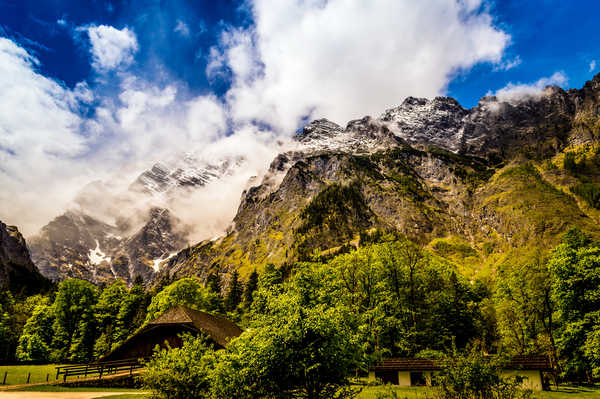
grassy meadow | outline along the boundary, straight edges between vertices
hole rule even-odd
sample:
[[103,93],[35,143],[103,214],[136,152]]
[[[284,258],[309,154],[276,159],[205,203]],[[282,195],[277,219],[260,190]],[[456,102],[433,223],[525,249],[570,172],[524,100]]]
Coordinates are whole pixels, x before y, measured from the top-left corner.
[[45,383],[48,375],[50,381],[55,381],[56,373],[56,364],[49,364],[47,365],[34,365],[0,366],[0,385],[3,381],[4,377],[6,373],[6,385],[15,385],[26,384],[27,382],[28,373],[31,373],[30,384],[41,383]]
[[[433,399],[435,394],[432,389],[424,387],[396,387],[379,385],[381,386],[364,386],[357,399]],[[25,384],[27,378],[27,374],[31,373],[31,384],[46,382],[46,375],[50,373],[50,382],[54,381],[56,373],[54,364],[49,365],[9,366],[0,366],[0,382],[7,370],[7,385]],[[50,385],[24,387],[15,389],[19,391],[54,392],[107,392],[114,391],[116,395],[108,397],[114,399],[146,399],[151,396],[146,392],[133,389],[111,388],[90,388],[86,387],[74,388]],[[600,399],[600,388],[574,387],[560,386],[556,391],[535,393],[533,397],[537,399]]]
[[[434,399],[434,390],[424,387],[403,387],[381,386],[371,386],[363,388],[357,399],[376,399],[380,398],[391,399]],[[600,387],[589,388],[585,387],[573,387],[559,386],[557,390],[540,392],[534,393],[533,398],[538,399],[600,399]],[[386,394],[387,392],[388,396],[382,396]]]

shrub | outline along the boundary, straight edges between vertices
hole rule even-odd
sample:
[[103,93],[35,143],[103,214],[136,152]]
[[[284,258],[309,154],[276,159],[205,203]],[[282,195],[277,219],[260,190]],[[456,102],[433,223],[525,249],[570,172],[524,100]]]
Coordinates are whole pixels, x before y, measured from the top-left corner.
[[213,394],[215,398],[275,398],[338,399],[355,397],[357,391],[350,387],[348,378],[358,367],[358,356],[359,348],[338,309],[321,306],[311,309],[297,307],[298,298],[288,298],[284,295],[269,303],[272,314],[263,318],[256,326],[243,333],[240,337],[230,343],[226,351],[220,354],[215,370],[213,384]]
[[438,398],[443,399],[518,399],[531,397],[531,391],[519,389],[523,380],[516,378],[501,378],[500,374],[502,359],[491,359],[485,356],[474,347],[469,351],[462,354],[455,353],[442,361],[442,370],[436,380],[438,384]]
[[183,337],[184,343],[181,348],[168,348],[155,352],[154,356],[146,363],[146,371],[142,377],[144,387],[153,391],[153,398],[164,399],[210,398],[210,377],[214,364],[214,351],[209,347],[204,336],[192,337],[187,335]]

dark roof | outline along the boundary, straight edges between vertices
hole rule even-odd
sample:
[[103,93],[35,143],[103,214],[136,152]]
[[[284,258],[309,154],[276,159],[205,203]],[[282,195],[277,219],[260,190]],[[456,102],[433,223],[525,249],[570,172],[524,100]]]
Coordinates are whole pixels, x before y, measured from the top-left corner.
[[441,369],[434,359],[398,358],[383,358],[375,365],[371,367],[371,370],[381,371],[385,370],[396,371],[433,371]]
[[551,365],[548,357],[544,355],[522,355],[518,356],[514,356],[510,361],[505,367],[507,369],[534,370],[552,370]]
[[[441,370],[441,364],[435,359],[398,358],[384,358],[369,369],[375,371],[436,371]],[[551,370],[549,359],[545,356],[541,355],[522,355],[520,356],[515,356],[502,368],[509,370]],[[487,357],[491,359],[492,355]]]
[[183,306],[177,306],[168,310],[148,323],[109,353],[103,356],[98,360],[101,362],[134,358],[145,358],[151,356],[156,345],[163,347],[167,344],[173,348],[181,346],[183,342],[180,337],[181,333],[188,332],[193,334],[200,333],[206,334],[209,339],[217,346],[224,347],[233,339],[241,335],[242,331],[237,325],[226,319],[212,315],[202,311],[196,310]]
[[234,323],[224,318],[218,317],[205,312],[179,305],[170,309],[153,320],[149,322],[146,328],[153,328],[160,325],[166,325],[175,324],[186,325],[204,333],[216,343],[223,347],[231,340],[241,335],[242,329]]

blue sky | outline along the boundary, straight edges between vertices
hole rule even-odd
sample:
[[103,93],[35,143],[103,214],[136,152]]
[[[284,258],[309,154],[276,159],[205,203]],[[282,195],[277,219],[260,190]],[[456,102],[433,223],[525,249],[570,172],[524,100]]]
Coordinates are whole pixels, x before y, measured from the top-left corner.
[[[160,72],[156,70],[156,61],[167,68],[171,75],[186,82],[193,90],[214,90],[222,94],[224,87],[211,85],[203,73],[197,73],[206,67],[207,50],[216,43],[223,24],[245,26],[251,22],[248,13],[244,11],[242,2],[233,0],[169,1],[140,0],[120,1],[93,0],[84,2],[76,0],[53,0],[40,2],[36,0],[0,0],[0,33],[15,40],[34,53],[41,63],[41,71],[46,75],[59,80],[72,87],[77,83],[90,77],[92,71],[85,35],[77,35],[72,31],[76,27],[92,24],[114,26],[120,29],[126,26],[133,27],[141,49],[136,55],[137,71],[154,80],[160,79]],[[180,22],[189,29],[189,36],[180,30],[174,30]]]
[[532,82],[543,76],[550,76],[556,71],[563,71],[568,79],[567,87],[578,88],[600,71],[600,62],[594,70],[590,72],[590,63],[600,61],[600,31],[593,15],[600,13],[600,2],[589,0],[575,1],[541,0],[525,1],[501,0],[491,4],[491,13],[495,19],[495,23],[511,35],[512,41],[506,52],[509,58],[520,57],[521,64],[507,71],[498,71],[488,65],[478,65],[469,72],[456,78],[449,86],[449,95],[454,96],[466,107],[476,105],[478,99],[488,91],[495,91],[503,87],[509,82]]
[[[72,30],[76,26],[107,24],[119,28],[129,26],[135,30],[141,49],[136,55],[137,72],[155,81],[175,78],[184,82],[196,93],[211,91],[221,95],[227,90],[227,82],[219,80],[210,82],[202,72],[206,67],[209,49],[216,44],[225,25],[246,27],[254,22],[245,2],[238,0],[165,1],[153,0],[109,1],[93,0],[86,2],[75,0],[0,0],[0,34],[13,39],[33,53],[41,62],[40,69],[43,74],[55,78],[70,87],[81,81],[89,79],[93,72],[84,38],[74,36]],[[486,2],[496,25],[511,35],[511,43],[506,50],[507,59],[520,59],[520,64],[506,71],[499,70],[492,65],[484,63],[457,74],[448,86],[447,94],[456,98],[466,107],[474,106],[481,96],[504,87],[508,82],[531,82],[561,70],[568,78],[568,87],[579,87],[599,70],[590,71],[590,63],[600,58],[600,36],[594,16],[600,14],[600,3],[592,0],[577,1],[539,0],[525,2],[517,0]],[[190,31],[189,38],[174,30],[181,21]],[[157,71],[157,62],[168,71],[169,77],[161,76],[165,71]],[[61,19],[66,25],[59,25]]]
[[0,135],[0,219],[20,226],[29,235],[70,205],[85,185],[94,181],[111,182],[107,190],[117,192],[153,163],[188,152],[203,160],[219,162],[225,158],[242,156],[248,160],[247,175],[226,189],[232,194],[223,206],[234,210],[248,176],[261,174],[284,142],[309,120],[325,117],[342,125],[365,115],[379,116],[386,109],[400,104],[407,96],[428,97],[451,95],[469,109],[488,93],[508,97],[538,92],[547,84],[578,88],[600,71],[600,34],[597,28],[598,1],[518,0],[137,0],[0,0]]

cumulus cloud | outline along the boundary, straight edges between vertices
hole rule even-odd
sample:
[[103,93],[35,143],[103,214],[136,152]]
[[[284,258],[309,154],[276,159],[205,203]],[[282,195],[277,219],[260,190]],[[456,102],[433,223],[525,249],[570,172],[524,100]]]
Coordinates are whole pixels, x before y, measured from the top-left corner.
[[247,30],[232,28],[222,34],[220,46],[212,51],[207,71],[209,76],[230,76],[234,84],[227,95],[233,118],[239,122],[258,120],[279,131],[294,132],[303,117],[326,117],[339,123],[368,114],[376,114],[388,107],[396,105],[409,95],[429,97],[443,94],[453,74],[467,69],[480,62],[500,63],[511,36],[494,26],[491,16],[481,9],[481,1],[474,0],[464,1],[448,0],[413,2],[401,2],[394,0],[378,0],[363,2],[345,0],[286,2],[255,0],[251,7],[255,24]]
[[[27,233],[31,233],[41,220],[48,220],[55,215],[56,207],[65,206],[75,193],[74,186],[83,184],[89,177],[84,168],[73,167],[78,163],[77,159],[87,152],[87,139],[77,133],[84,122],[80,116],[80,98],[89,98],[86,85],[82,83],[73,91],[35,72],[39,61],[8,38],[0,38],[0,90],[3,94],[0,98],[0,176],[2,188],[0,192],[0,219],[17,223]],[[61,187],[63,181],[74,181],[74,185]],[[51,211],[43,204],[53,203]]]
[[596,60],[592,60],[589,65],[589,72],[594,72],[596,68]]
[[[210,50],[206,74],[210,80],[225,79],[231,86],[222,98],[211,94],[191,95],[184,82],[161,80],[161,84],[145,81],[127,72],[140,46],[132,29],[100,25],[77,28],[89,36],[93,67],[98,76],[116,70],[116,89],[102,90],[103,79],[97,79],[92,87],[83,82],[71,89],[37,72],[37,60],[9,39],[0,42],[0,86],[6,94],[0,98],[0,178],[4,189],[0,193],[0,219],[20,225],[28,235],[70,206],[69,202],[88,182],[100,180],[107,186],[79,204],[93,204],[99,216],[113,218],[127,206],[138,207],[139,198],[123,199],[122,194],[141,171],[166,158],[190,151],[207,160],[243,154],[247,159],[244,169],[219,184],[174,200],[168,205],[181,217],[198,226],[194,239],[217,235],[231,221],[249,177],[262,174],[279,148],[280,137],[293,134],[305,118],[326,117],[340,123],[368,114],[375,115],[399,103],[408,95],[430,97],[444,93],[453,76],[481,62],[509,66],[511,62],[502,59],[511,36],[495,27],[481,0],[443,0],[416,2],[381,0],[362,2],[346,0],[277,2],[256,0],[249,4],[254,23],[248,28],[226,27],[220,36],[219,44]],[[185,36],[191,28],[179,20],[174,31]]]
[[98,71],[102,72],[130,65],[134,60],[134,55],[138,49],[138,43],[135,33],[127,27],[119,30],[111,26],[103,25],[92,25],[85,28],[79,28],[87,31],[91,45],[90,51],[93,59],[92,66]]
[[271,132],[259,131],[250,126],[246,126],[232,135],[224,138],[206,146],[203,151],[199,152],[198,156],[210,162],[217,162],[225,157],[232,159],[239,157],[244,157],[243,166],[221,180],[215,181],[200,190],[193,190],[184,195],[173,196],[168,205],[176,215],[186,221],[191,228],[189,239],[193,242],[216,237],[223,235],[227,227],[230,226],[240,203],[242,191],[261,181],[269,163],[281,149],[278,144],[275,136]]
[[[228,135],[228,119],[223,102],[211,94],[189,97],[181,96],[178,84],[158,86],[125,74],[116,96],[102,97],[90,88],[86,82],[79,82],[72,90],[37,72],[39,61],[10,39],[0,38],[0,89],[5,94],[0,100],[0,220],[17,225],[27,235],[35,234],[39,228],[68,208],[78,208],[109,223],[114,223],[119,216],[130,216],[151,206],[169,206],[175,212],[203,226],[194,236],[199,238],[222,231],[230,222],[248,178],[261,173],[274,155],[273,143],[276,137],[253,126],[240,127]],[[246,163],[240,173],[228,177],[223,186],[212,188],[205,194],[190,198],[185,192],[175,203],[164,203],[161,199],[135,196],[128,192],[128,187],[141,172],[151,167],[155,162],[192,152],[198,158],[207,162],[217,162],[225,157],[245,155]],[[88,105],[93,102],[95,107],[90,116]]]
[[511,82],[504,87],[496,91],[495,93],[489,92],[488,95],[495,95],[500,101],[511,102],[517,102],[524,99],[537,98],[543,95],[545,87],[554,85],[563,86],[568,83],[568,77],[562,72],[555,72],[552,76],[541,78],[535,82],[529,83],[521,83],[515,84]]

